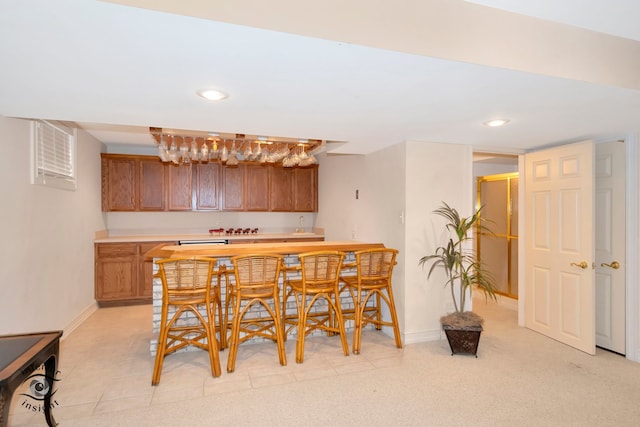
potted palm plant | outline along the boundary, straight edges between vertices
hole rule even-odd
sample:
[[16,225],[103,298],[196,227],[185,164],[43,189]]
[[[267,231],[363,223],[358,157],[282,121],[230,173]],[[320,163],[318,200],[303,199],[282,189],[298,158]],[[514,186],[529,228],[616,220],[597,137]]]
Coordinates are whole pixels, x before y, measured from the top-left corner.
[[429,266],[428,279],[436,268],[444,269],[446,276],[445,287],[449,286],[455,311],[441,318],[441,324],[446,335],[453,354],[471,354],[477,356],[477,348],[481,333],[483,320],[478,314],[471,311],[465,311],[467,298],[471,298],[471,294],[474,287],[483,292],[485,296],[495,300],[495,282],[493,276],[479,260],[475,251],[467,247],[474,227],[477,227],[477,231],[492,232],[482,223],[480,215],[481,207],[471,217],[461,217],[456,209],[451,207],[443,201],[441,206],[433,212],[446,220],[446,228],[450,236],[446,245],[437,247],[435,253],[422,257],[418,262],[422,267]]

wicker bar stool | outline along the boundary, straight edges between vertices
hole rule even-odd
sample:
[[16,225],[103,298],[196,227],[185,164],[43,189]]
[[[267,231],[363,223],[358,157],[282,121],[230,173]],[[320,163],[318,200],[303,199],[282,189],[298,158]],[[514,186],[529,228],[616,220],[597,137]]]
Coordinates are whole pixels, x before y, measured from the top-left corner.
[[[297,327],[296,356],[296,363],[302,363],[304,359],[304,352],[305,336],[316,330],[323,330],[329,335],[339,334],[345,357],[349,355],[348,345],[341,310],[338,291],[338,282],[342,264],[345,254],[338,251],[316,251],[299,254],[300,264],[297,268],[301,271],[301,279],[287,279],[283,302],[283,309],[287,307],[287,300],[292,296],[295,300],[298,313],[294,316],[287,316],[285,321],[293,327]],[[321,306],[326,304],[326,309]]]
[[[355,266],[358,273],[354,276],[341,275],[340,280],[345,285],[341,288],[348,290],[352,298],[354,305],[353,313],[344,317],[354,319],[353,346],[353,354],[360,354],[362,330],[367,324],[374,324],[377,330],[381,330],[383,326],[389,326],[393,328],[396,346],[402,349],[402,344],[392,289],[392,273],[398,250],[386,248],[376,248],[355,252],[356,261]],[[387,321],[383,319],[381,301],[384,301],[389,309],[391,320]],[[372,300],[372,304],[366,305]]]
[[[280,365],[286,365],[286,360],[279,293],[279,279],[283,264],[283,257],[279,255],[265,254],[248,255],[232,257],[234,282],[227,281],[224,325],[221,330],[225,329],[227,324],[231,323],[231,333],[229,339],[229,351],[227,367],[227,372],[232,373],[235,369],[235,364],[239,344],[255,337],[260,337],[273,340],[277,345]],[[233,320],[229,321],[229,305],[233,306]]]
[[[218,347],[215,331],[215,312],[217,304],[219,314],[219,292],[212,283],[214,279],[216,259],[210,258],[192,257],[194,258],[169,258],[156,261],[159,267],[158,275],[161,279],[163,288],[161,322],[156,356],[152,380],[152,385],[157,385],[160,380],[162,368],[165,356],[190,345],[195,346],[208,351],[209,355],[212,376],[217,377],[221,375]],[[170,307],[173,311],[170,315]]]

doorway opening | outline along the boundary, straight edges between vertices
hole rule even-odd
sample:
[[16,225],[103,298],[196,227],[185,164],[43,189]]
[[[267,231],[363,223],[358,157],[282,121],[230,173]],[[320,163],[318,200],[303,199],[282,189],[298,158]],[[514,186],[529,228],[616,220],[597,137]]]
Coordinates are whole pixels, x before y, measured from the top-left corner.
[[493,233],[480,232],[476,240],[478,257],[492,274],[496,282],[496,293],[517,300],[518,296],[518,194],[519,172],[508,173],[477,177],[477,206],[482,207],[481,216]]
[[518,156],[501,154],[475,152],[473,158],[474,191],[476,204],[476,209],[483,205],[482,217],[491,221],[487,224],[494,233],[493,235],[485,233],[476,236],[476,248],[479,258],[496,279],[498,299],[499,304],[517,310],[518,304],[518,192],[519,173]]

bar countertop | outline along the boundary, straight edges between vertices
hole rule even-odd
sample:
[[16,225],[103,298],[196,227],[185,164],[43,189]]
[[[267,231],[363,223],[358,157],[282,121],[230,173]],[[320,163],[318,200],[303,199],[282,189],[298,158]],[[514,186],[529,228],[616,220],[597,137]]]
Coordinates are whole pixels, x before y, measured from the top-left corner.
[[160,245],[152,249],[145,254],[146,258],[159,258],[200,256],[219,257],[228,257],[240,255],[259,253],[272,253],[284,255],[323,250],[335,250],[347,252],[356,251],[373,248],[380,248],[385,246],[381,243],[367,243],[355,241],[319,241],[317,242],[295,242],[273,243],[256,243],[224,245],[208,244],[174,245]]

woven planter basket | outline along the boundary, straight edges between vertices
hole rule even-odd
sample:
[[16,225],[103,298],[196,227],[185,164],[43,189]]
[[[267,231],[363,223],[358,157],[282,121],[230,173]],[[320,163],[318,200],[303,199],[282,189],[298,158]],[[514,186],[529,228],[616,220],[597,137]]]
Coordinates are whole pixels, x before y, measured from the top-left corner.
[[444,330],[451,349],[452,355],[457,354],[461,354],[474,355],[477,359],[477,350],[481,332],[483,331],[482,326],[462,329],[457,329],[448,325],[443,325],[443,330]]

